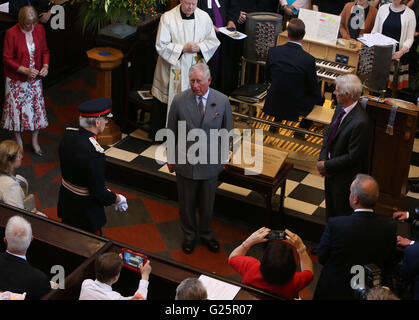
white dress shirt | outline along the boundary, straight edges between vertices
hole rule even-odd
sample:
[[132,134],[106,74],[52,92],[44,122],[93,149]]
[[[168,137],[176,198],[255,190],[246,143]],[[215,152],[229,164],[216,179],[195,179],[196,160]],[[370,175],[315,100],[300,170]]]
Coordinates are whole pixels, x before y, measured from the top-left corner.
[[[98,280],[87,279],[83,281],[79,298],[79,300],[129,300],[133,298],[133,296],[125,297],[119,293],[115,291],[113,291],[111,286],[107,284],[98,281]],[[135,294],[141,294],[145,301],[147,298],[149,281],[145,280],[140,280],[138,289]]]
[[[207,91],[202,97],[202,101],[204,109],[204,111],[205,113],[207,101],[210,89],[209,87]],[[199,97],[201,96],[196,96],[195,94],[195,97],[197,105],[199,104]]]

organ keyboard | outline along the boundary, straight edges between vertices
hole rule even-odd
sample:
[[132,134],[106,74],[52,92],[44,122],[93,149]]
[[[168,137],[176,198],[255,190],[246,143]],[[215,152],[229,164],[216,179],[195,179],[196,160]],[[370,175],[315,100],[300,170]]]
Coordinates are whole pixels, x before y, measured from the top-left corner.
[[[303,39],[302,44],[303,49],[316,58],[316,68],[317,74],[322,83],[322,91],[324,91],[324,82],[332,82],[339,76],[343,74],[350,73],[357,74],[359,55],[362,45],[359,41],[339,39],[339,44],[322,43],[316,41]],[[287,31],[278,34],[277,45],[284,45],[288,40]]]

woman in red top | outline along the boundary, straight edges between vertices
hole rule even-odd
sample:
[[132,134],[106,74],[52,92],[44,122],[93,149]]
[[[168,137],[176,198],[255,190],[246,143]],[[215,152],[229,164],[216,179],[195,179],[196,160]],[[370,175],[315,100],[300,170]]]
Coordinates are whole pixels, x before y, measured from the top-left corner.
[[[306,247],[299,236],[286,229],[286,240],[269,240],[265,237],[272,231],[264,226],[251,235],[238,247],[229,255],[229,264],[242,276],[242,283],[251,285],[290,299],[294,299],[299,297],[299,292],[309,284],[313,279],[313,264],[311,259],[306,250]],[[261,262],[257,259],[245,255],[249,248],[258,243],[269,241],[265,250]],[[296,272],[296,264],[292,247],[296,248],[300,259],[301,272]]]
[[42,78],[48,75],[49,51],[46,42],[45,31],[43,26],[38,23],[38,15],[33,6],[24,6],[19,10],[18,23],[7,31],[5,36],[3,53],[3,57],[5,80],[5,101],[3,111],[2,126],[6,129],[15,132],[15,137],[18,144],[23,147],[21,132],[27,130],[32,131],[32,144],[33,150],[37,155],[42,156],[42,152],[38,142],[38,135],[39,129],[43,129],[48,125],[42,89]]

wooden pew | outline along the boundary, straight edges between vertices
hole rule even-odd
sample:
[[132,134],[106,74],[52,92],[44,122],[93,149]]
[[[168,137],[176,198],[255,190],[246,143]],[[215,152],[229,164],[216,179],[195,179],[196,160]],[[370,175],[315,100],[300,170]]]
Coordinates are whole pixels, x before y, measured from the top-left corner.
[[[74,228],[50,219],[33,214],[24,210],[0,203],[0,237],[4,237],[4,229],[9,218],[15,215],[21,215],[31,223],[34,239],[28,251],[28,261],[49,275],[52,265],[63,265],[66,273],[65,288],[52,290],[42,299],[47,300],[73,300],[78,299],[82,281],[86,279],[95,278],[94,269],[94,262],[97,256],[105,252],[121,252],[121,248],[127,248],[147,255],[151,261],[152,267],[148,300],[169,300],[174,299],[176,286],[187,277],[198,277],[202,274],[242,287],[234,300],[286,300],[283,298],[203,270],[198,269],[146,251]],[[138,286],[139,275],[131,270],[124,268],[121,273],[120,280],[112,287],[123,295],[132,295]],[[0,249],[5,250],[4,244]]]

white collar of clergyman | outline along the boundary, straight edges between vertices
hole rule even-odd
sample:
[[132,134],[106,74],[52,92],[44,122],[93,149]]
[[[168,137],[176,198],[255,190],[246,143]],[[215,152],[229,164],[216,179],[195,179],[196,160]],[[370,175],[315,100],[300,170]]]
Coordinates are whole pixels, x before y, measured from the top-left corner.
[[7,253],[14,256],[21,258],[25,260],[27,260],[26,257],[27,256],[14,254],[10,252],[7,250],[6,251]]
[[[207,0],[207,7],[210,9],[212,9],[212,0]],[[218,8],[220,8],[220,4],[218,0],[215,0],[215,2]]]

